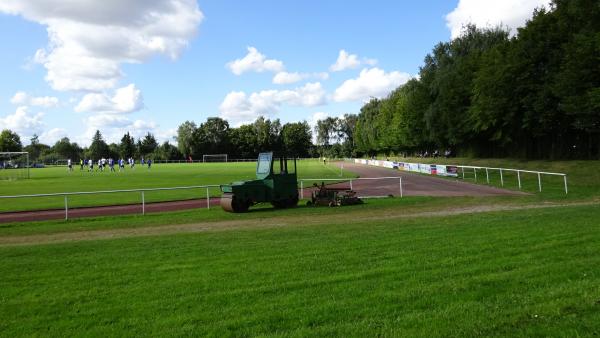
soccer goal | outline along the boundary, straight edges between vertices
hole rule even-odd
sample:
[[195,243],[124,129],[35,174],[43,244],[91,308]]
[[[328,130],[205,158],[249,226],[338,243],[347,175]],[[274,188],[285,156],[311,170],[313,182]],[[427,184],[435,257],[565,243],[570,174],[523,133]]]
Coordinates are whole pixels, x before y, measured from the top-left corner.
[[30,178],[30,169],[29,156],[28,152],[0,152],[0,179],[5,180],[12,180],[26,178]]
[[203,162],[228,162],[228,155],[226,154],[206,154],[208,155],[203,155]]

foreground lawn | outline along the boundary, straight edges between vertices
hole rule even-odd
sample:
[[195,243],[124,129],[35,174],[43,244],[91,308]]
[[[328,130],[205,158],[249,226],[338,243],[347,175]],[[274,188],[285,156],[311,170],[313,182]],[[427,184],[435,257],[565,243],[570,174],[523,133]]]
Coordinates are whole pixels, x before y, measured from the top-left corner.
[[[234,181],[255,179],[256,162],[231,162],[230,163],[154,164],[151,169],[138,165],[133,170],[128,167],[122,172],[94,172],[80,171],[77,165],[71,174],[63,167],[51,167],[31,170],[31,178],[11,181],[0,180],[0,195],[15,195],[91,191],[170,187],[226,184]],[[69,206],[73,207],[139,203],[141,199],[140,193],[117,193],[73,196],[69,197]],[[0,212],[10,211],[64,208],[64,198],[60,196],[0,200]],[[298,162],[298,178],[340,178],[340,170],[332,166],[325,166],[317,160],[303,160]],[[148,202],[202,198],[206,197],[206,189],[146,192],[144,199]],[[210,188],[210,196],[220,196],[219,188]],[[356,177],[352,173],[345,171],[342,177]]]
[[320,223],[308,225],[299,217],[292,226],[255,229],[251,228],[178,235],[0,248],[0,336],[31,335],[155,336],[178,335],[368,336],[381,335],[410,336],[588,336],[600,334],[600,257],[597,253],[600,242],[600,209],[595,205],[453,216],[370,221],[361,217],[350,222],[322,217]]

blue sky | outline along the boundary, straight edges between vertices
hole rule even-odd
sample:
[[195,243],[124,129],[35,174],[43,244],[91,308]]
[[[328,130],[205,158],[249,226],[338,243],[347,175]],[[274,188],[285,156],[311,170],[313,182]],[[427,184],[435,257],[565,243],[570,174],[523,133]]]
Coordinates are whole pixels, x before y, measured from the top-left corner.
[[319,118],[357,112],[366,99],[385,95],[417,73],[424,57],[436,43],[458,35],[462,24],[472,21],[481,25],[502,23],[510,28],[522,25],[535,7],[546,4],[543,0],[508,0],[500,4],[491,0],[432,1],[251,1],[137,0],[122,1],[66,0],[49,0],[42,3],[32,0],[3,0],[0,4],[0,44],[4,47],[0,57],[0,128],[16,129],[26,144],[33,133],[39,134],[43,142],[52,143],[64,135],[86,146],[94,130],[99,128],[108,141],[117,141],[126,130],[138,137],[152,131],[160,140],[171,140],[178,125],[187,120],[202,122],[208,117],[220,116],[229,120],[232,126],[250,122],[260,115],[280,119],[284,122],[306,120],[312,123]]

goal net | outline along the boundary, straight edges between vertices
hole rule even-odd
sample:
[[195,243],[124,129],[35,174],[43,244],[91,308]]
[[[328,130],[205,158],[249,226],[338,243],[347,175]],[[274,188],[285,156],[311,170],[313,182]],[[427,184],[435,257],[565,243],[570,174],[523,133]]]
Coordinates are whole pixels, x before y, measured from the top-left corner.
[[0,180],[12,180],[26,178],[30,177],[29,169],[30,171],[29,154],[26,152],[0,152]]
[[226,154],[206,154],[208,155],[203,155],[203,162],[228,162],[228,155]]

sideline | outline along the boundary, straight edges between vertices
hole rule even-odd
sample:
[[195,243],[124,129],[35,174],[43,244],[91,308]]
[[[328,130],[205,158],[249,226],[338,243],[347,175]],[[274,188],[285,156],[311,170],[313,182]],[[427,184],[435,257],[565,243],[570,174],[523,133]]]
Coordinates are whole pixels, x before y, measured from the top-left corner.
[[0,237],[0,247],[24,246],[86,241],[114,239],[179,234],[187,234],[211,231],[224,231],[240,229],[263,229],[293,226],[310,226],[326,224],[342,224],[347,222],[349,216],[354,221],[370,221],[430,217],[439,217],[493,212],[567,207],[600,205],[599,201],[589,201],[587,202],[559,203],[550,203],[522,205],[483,205],[410,213],[406,214],[399,210],[391,210],[385,215],[361,214],[344,214],[332,215],[325,220],[319,218],[298,220],[293,217],[275,217],[270,219],[252,220],[220,221],[173,225],[117,229],[68,232],[52,234],[13,236]]

